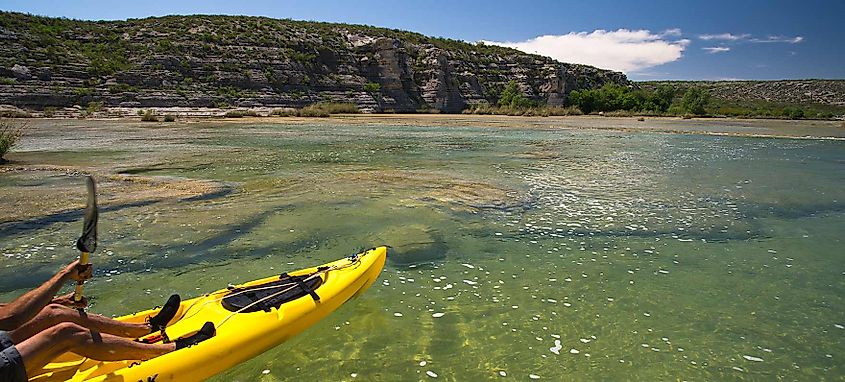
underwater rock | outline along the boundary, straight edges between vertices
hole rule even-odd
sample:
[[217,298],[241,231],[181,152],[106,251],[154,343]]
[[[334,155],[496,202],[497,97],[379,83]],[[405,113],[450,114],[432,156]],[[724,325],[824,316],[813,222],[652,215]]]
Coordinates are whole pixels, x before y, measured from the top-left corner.
[[383,243],[390,246],[387,259],[388,266],[403,268],[408,266],[438,262],[445,260],[448,248],[439,234],[428,226],[417,224],[391,227],[375,235],[372,242]]

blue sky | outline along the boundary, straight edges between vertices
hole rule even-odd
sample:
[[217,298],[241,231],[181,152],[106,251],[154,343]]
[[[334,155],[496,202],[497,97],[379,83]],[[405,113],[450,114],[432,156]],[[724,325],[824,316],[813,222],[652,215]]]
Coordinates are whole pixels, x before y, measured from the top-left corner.
[[0,9],[80,19],[119,19],[176,14],[234,14],[364,24],[415,31],[428,35],[500,44],[551,56],[564,62],[581,62],[624,71],[634,80],[667,79],[770,79],[793,78],[845,78],[845,0],[766,1],[721,0],[711,1],[508,1],[498,0],[476,1],[299,1],[168,1],[152,0],[127,2],[94,0],[80,1],[0,0]]

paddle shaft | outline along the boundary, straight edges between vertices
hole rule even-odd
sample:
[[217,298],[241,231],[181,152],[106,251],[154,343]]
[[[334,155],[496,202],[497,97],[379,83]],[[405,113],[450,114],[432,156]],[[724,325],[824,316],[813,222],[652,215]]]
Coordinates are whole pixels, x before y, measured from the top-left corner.
[[[73,298],[77,302],[81,301],[83,296],[83,288],[84,282],[84,280],[77,281]],[[80,257],[80,265],[89,265],[89,252],[81,252]]]

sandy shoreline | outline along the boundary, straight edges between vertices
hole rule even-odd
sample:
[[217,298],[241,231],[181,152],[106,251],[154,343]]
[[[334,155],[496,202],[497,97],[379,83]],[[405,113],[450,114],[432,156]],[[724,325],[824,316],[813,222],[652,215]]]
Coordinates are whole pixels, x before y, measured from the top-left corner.
[[[824,139],[845,140],[845,124],[841,121],[759,119],[705,118],[684,119],[676,117],[644,117],[644,121],[639,121],[637,117],[609,117],[593,115],[581,116],[526,117],[518,116],[449,114],[340,114],[325,118],[295,117],[193,118],[180,119],[176,122],[141,122],[136,118],[87,119],[107,121],[124,121],[146,127],[175,127],[181,124],[310,124],[417,126],[521,128],[604,130],[626,132],[652,132],[728,136],[782,138]],[[76,121],[73,119],[37,119],[39,124],[45,121]]]
[[372,124],[406,126],[412,126],[422,124],[432,126],[457,126],[519,128],[553,128],[639,132],[653,132],[760,137],[815,138],[832,138],[845,139],[845,127],[841,121],[793,120],[710,118],[685,119],[672,117],[645,117],[643,121],[638,121],[638,117],[570,116],[548,117],[519,117],[488,115],[456,115],[431,114],[427,115],[351,115],[333,116],[330,120],[348,124]]

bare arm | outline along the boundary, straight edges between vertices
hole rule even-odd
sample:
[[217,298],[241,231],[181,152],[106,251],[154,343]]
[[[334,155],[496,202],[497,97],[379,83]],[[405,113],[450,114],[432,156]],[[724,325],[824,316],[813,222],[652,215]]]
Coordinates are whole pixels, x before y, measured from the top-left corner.
[[63,285],[66,282],[71,279],[76,280],[81,280],[90,278],[90,267],[80,272],[77,260],[61,270],[47,281],[37,288],[26,293],[5,306],[0,306],[0,330],[13,330],[31,319],[42,309],[52,301],[53,297]]

